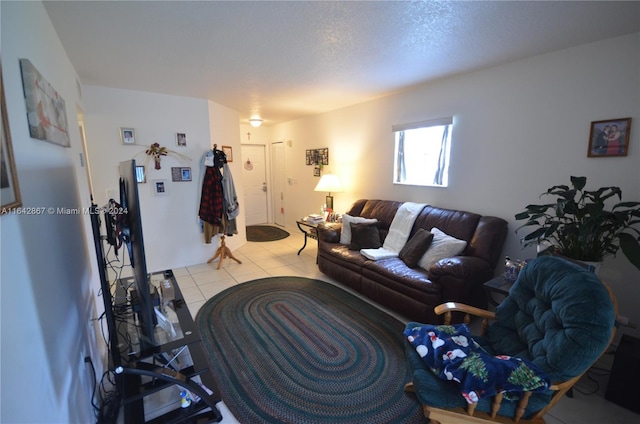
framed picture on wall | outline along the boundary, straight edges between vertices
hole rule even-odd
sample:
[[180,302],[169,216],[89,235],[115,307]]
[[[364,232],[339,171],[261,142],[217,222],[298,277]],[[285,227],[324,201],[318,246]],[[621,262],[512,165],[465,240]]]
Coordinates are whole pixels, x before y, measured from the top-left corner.
[[192,181],[192,175],[190,167],[172,167],[171,170],[172,177],[172,181],[177,182],[185,182]]
[[68,128],[65,101],[28,59],[19,59],[20,63],[30,136],[34,138],[50,142],[65,147],[71,147]]
[[135,128],[121,127],[120,130],[120,137],[123,144],[128,145],[132,145],[136,144],[135,135]]
[[6,106],[4,88],[2,80],[1,68],[0,70],[0,88],[2,129],[0,151],[0,185],[1,213],[4,214],[22,205],[12,147],[12,144]]
[[591,127],[589,140],[588,157],[604,157],[627,156],[631,123],[631,117],[624,118],[596,121],[591,122]]
[[168,190],[168,184],[167,180],[153,180],[153,190],[155,195],[158,196],[167,196],[169,195]]
[[233,162],[233,158],[232,147],[230,146],[221,146],[224,153],[226,157],[228,163],[229,163]]
[[185,133],[177,133],[176,135],[177,145],[183,147],[187,146],[187,142],[186,135]]

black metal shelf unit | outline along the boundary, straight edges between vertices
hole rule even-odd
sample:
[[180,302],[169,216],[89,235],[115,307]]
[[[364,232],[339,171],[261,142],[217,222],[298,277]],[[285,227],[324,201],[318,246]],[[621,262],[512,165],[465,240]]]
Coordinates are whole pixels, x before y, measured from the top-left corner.
[[[105,308],[105,317],[109,334],[109,346],[110,355],[108,367],[115,373],[117,390],[121,396],[125,423],[145,423],[220,422],[222,417],[216,405],[220,398],[203,349],[201,339],[172,271],[168,270],[150,275],[150,279],[157,278],[170,283],[174,298],[161,306],[170,318],[171,332],[157,324],[154,344],[147,343],[138,331],[135,307],[132,303],[131,280],[125,278],[117,280],[113,291],[107,275],[107,259],[104,253],[103,238],[100,231],[100,210],[92,204],[91,219],[101,282],[101,290]],[[179,406],[164,414],[147,421],[143,402],[146,397],[172,386],[186,390],[197,397],[188,407]]]

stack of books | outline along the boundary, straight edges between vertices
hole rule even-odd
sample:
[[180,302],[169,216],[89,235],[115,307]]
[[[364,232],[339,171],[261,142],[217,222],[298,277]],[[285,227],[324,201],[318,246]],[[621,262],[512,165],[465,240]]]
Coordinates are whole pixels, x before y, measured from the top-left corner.
[[306,217],[305,218],[306,221],[310,223],[317,224],[324,221],[324,217],[318,214],[311,214]]

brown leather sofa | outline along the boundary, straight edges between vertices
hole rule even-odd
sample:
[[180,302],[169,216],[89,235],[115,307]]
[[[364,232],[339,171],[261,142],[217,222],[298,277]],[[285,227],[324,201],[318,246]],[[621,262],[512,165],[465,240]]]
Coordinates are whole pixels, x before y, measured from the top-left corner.
[[[409,237],[422,228],[428,231],[435,227],[456,238],[467,241],[467,246],[459,256],[439,260],[427,270],[420,268],[410,268],[398,257],[374,261],[366,258],[359,252],[339,243],[342,223],[323,223],[318,226],[318,266],[322,272],[371,299],[399,313],[410,320],[426,323],[440,323],[442,319],[434,314],[434,307],[446,301],[458,301],[480,307],[486,307],[486,298],[482,285],[493,277],[507,234],[507,222],[499,217],[483,216],[465,211],[451,210],[426,206],[416,219]],[[404,202],[362,199],[355,202],[346,213],[352,216],[379,219],[380,239],[384,241],[396,212]]]

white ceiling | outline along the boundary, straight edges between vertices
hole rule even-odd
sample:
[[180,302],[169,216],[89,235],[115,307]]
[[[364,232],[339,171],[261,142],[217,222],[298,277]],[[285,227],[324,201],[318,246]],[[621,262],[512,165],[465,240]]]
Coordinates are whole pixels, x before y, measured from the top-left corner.
[[[83,84],[137,90],[208,99],[238,111],[243,124],[252,116],[260,116],[269,125],[331,110],[389,94],[428,81],[595,41],[640,31],[640,2],[500,1],[435,2],[271,1],[164,1],[128,2],[94,1],[69,2],[45,1],[46,10]],[[601,60],[610,60],[612,65],[626,58],[609,58],[604,51]]]

